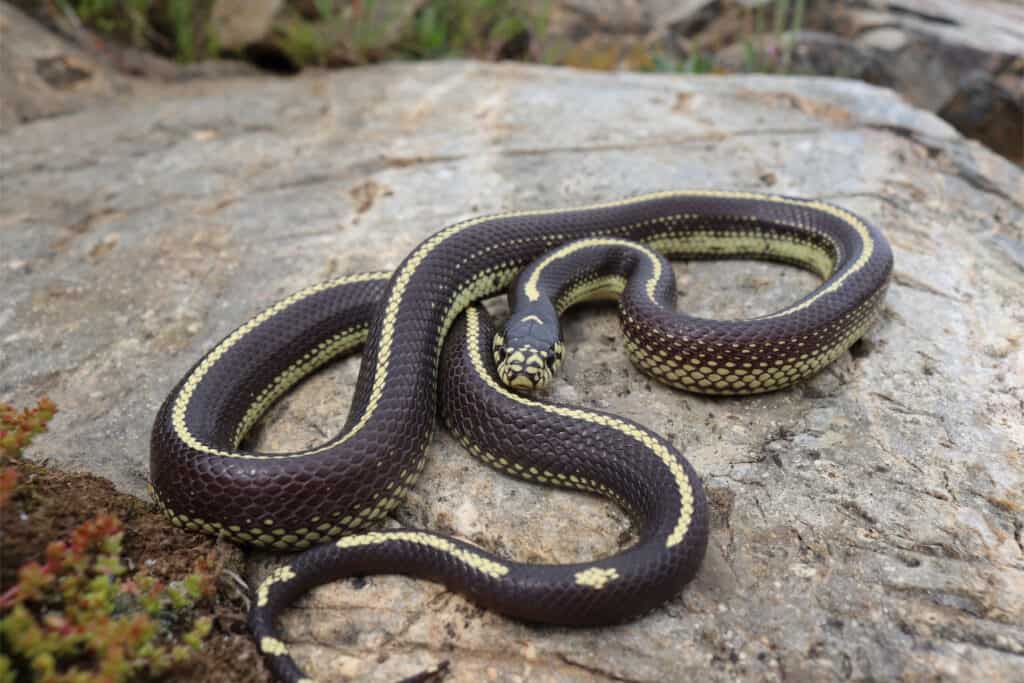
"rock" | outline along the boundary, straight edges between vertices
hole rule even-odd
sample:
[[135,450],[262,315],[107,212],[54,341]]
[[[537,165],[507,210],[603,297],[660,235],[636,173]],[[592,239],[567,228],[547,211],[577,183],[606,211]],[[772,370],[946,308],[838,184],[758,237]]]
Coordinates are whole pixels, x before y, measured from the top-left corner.
[[931,0],[848,0],[845,4],[853,8],[866,7],[870,16],[877,23],[879,19],[891,26],[899,27],[911,33],[932,36],[944,43],[951,45],[962,45],[983,52],[1010,54],[1020,51],[1024,36],[1024,7],[1014,0],[946,0],[942,2]]
[[[1024,97],[1024,7],[1012,0],[955,0],[939,3],[928,0],[846,0],[825,5],[809,3],[800,30],[777,36],[773,31],[776,3],[753,0],[741,3],[711,2],[688,2],[667,26],[670,39],[660,43],[677,52],[676,59],[701,52],[713,52],[716,68],[728,71],[763,71],[850,77],[895,89],[914,104],[934,112],[951,111],[949,120],[962,132],[990,144],[997,152],[1015,161],[1022,153],[1016,132],[1021,127],[1021,103]],[[758,7],[766,27],[763,35],[754,34],[753,6]],[[793,28],[792,3],[783,25]],[[964,101],[976,96],[966,113]]]
[[[564,0],[551,4],[546,42],[548,50],[570,65],[603,69],[626,68],[652,69],[661,64],[685,64],[696,55],[711,52],[715,69],[728,72],[765,71],[856,78],[897,90],[916,105],[937,112],[950,112],[947,120],[965,134],[980,140],[1013,161],[1024,155],[1019,139],[1024,98],[1024,28],[1024,11],[1019,4],[1005,0],[935,2],[922,1],[844,0],[824,8],[811,4],[806,10],[800,30],[777,35],[772,31],[777,3],[766,0],[690,0],[681,3],[646,0],[614,4],[599,0]],[[753,34],[753,12],[761,12],[766,33]],[[783,25],[793,27],[792,4]]]
[[612,2],[608,0],[534,0],[527,5],[535,15],[545,17],[543,34],[536,36],[541,53],[557,62],[589,68],[607,70],[619,68],[636,69],[651,69],[668,34],[685,30],[694,30],[720,9],[719,0],[632,0],[628,2]]
[[[567,316],[568,357],[554,397],[619,413],[666,435],[684,450],[704,479],[713,510],[712,546],[698,579],[679,596],[640,621],[612,628],[574,630],[525,626],[479,609],[433,584],[389,576],[346,581],[317,590],[284,618],[284,638],[310,674],[327,680],[350,674],[384,682],[451,662],[451,681],[892,680],[1019,680],[1024,647],[1024,422],[1024,301],[1024,172],[888,90],[842,79],[760,76],[698,77],[589,73],[535,66],[447,62],[377,66],[295,78],[224,83],[197,98],[166,94],[24,125],[0,138],[0,270],[3,286],[0,396],[23,405],[46,392],[62,410],[33,450],[56,465],[101,473],[123,490],[146,496],[149,428],[162,398],[204,351],[245,319],[297,288],[340,273],[395,266],[417,243],[442,226],[468,216],[514,208],[560,207],[673,187],[735,188],[823,198],[864,214],[885,229],[896,251],[896,272],[881,321],[852,352],[799,389],[750,398],[711,399],[674,392],[642,377],[627,361],[613,308],[593,306]],[[619,509],[592,498],[515,483],[475,462],[442,432],[430,447],[428,468],[390,525],[407,524],[452,532],[512,558],[563,563],[613,553],[635,533]],[[805,273],[766,264],[700,262],[676,265],[683,309],[724,318],[765,314],[809,291],[815,280]],[[318,373],[274,408],[250,443],[268,450],[312,445],[342,427],[358,363],[353,358]],[[256,582],[281,560],[260,555],[248,579]]]
[[873,50],[879,50],[885,52],[895,52],[905,48],[910,39],[903,30],[887,26],[880,27],[871,29],[858,37],[857,44]]
[[274,18],[281,12],[283,0],[215,0],[210,15],[210,29],[220,46],[225,50],[238,51],[265,38],[270,31]]
[[[1021,133],[1024,117],[1024,10],[1019,3],[1000,0],[937,3],[918,0],[852,2],[838,22],[847,25],[847,35],[885,64],[885,78],[871,81],[897,89],[914,104],[938,113],[965,134],[981,141],[1011,160],[1020,160],[1024,155]],[[859,9],[864,4],[870,9]]]
[[963,78],[974,72],[983,71],[996,76],[1016,57],[1024,57],[1024,30],[1013,29],[1014,22],[1024,22],[1024,11],[1008,3],[987,2],[989,12],[974,12],[975,3],[952,2],[939,4],[934,3],[896,2],[884,5],[888,10],[882,14],[880,2],[872,4],[878,8],[868,12],[867,18],[859,17],[857,8],[847,10],[850,15],[837,20],[850,28],[844,37],[852,39],[861,47],[873,50],[886,63],[889,80],[885,85],[897,89],[916,105],[936,111],[954,94]]
[[988,74],[983,72],[971,73],[961,81],[956,92],[937,113],[965,135],[977,139],[1012,160],[1024,164],[1024,99],[1016,97]]
[[618,34],[644,34],[651,30],[653,21],[652,12],[654,3],[643,0],[629,0],[625,2],[617,2],[613,0],[565,0],[561,5],[567,13],[572,14],[589,25],[587,32],[600,32]]
[[656,28],[662,28],[686,36],[691,36],[696,34],[704,28],[716,17],[721,10],[721,0],[688,0],[684,2],[672,2],[672,10],[668,13],[660,16]]
[[112,74],[88,54],[50,33],[15,7],[5,2],[0,2],[0,60],[3,64],[0,74],[0,132],[22,122],[77,111],[125,92],[129,88],[124,80]]
[[[167,88],[167,84],[200,79],[251,76],[258,71],[252,65],[237,61],[211,60],[190,64],[179,64],[146,51],[106,41],[63,13],[46,16],[59,29],[52,32],[11,4],[0,0],[0,59],[4,65],[0,72],[0,132],[24,122],[74,112],[118,98],[145,93],[156,94]],[[194,85],[196,91],[203,91],[204,85]],[[44,14],[46,7],[34,8]]]
[[891,81],[885,63],[872,51],[830,33],[811,31],[800,31],[793,33],[787,33],[777,38],[771,35],[762,36],[748,43],[734,44],[719,51],[715,56],[714,62],[718,68],[732,72],[755,70],[779,71],[793,74],[812,75],[825,75],[858,79],[874,84],[886,84]]

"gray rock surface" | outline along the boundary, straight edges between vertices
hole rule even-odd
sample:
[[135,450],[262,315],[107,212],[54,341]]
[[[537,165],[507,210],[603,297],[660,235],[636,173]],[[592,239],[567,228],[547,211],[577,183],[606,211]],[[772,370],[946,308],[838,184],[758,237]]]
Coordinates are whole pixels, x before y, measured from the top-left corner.
[[221,47],[226,50],[241,50],[249,45],[265,38],[276,15],[281,11],[285,0],[215,0],[210,10],[210,23],[211,29]]
[[110,74],[93,57],[57,38],[19,10],[8,3],[0,2],[0,131],[25,121],[77,111],[125,92],[129,87],[124,80]]
[[[711,54],[715,68],[729,72],[762,71],[855,78],[897,90],[915,105],[938,113],[965,135],[980,140],[1016,163],[1024,163],[1024,6],[1017,0],[841,0],[824,3],[807,3],[802,22],[793,22],[794,3],[778,3],[773,0],[687,0],[683,2],[645,0],[617,3],[600,0],[559,0],[553,3],[548,41],[576,40],[585,54],[606,52],[617,44],[619,59],[610,63],[636,67],[636,46],[643,43],[653,55],[661,51],[680,60],[698,54]],[[792,33],[775,34],[774,23],[784,28],[803,28]],[[755,7],[764,29],[755,34]],[[775,14],[780,7],[788,7],[785,17]]]
[[0,131],[8,130],[21,123],[75,112],[122,98],[159,94],[169,82],[192,81],[193,92],[202,92],[206,87],[201,79],[239,77],[260,73],[253,65],[237,61],[212,60],[191,64],[179,64],[151,53],[105,40],[85,27],[73,12],[62,12],[54,5],[35,8],[57,27],[53,32],[14,5],[0,0]]
[[937,112],[964,134],[984,142],[997,151],[1018,163],[1024,163],[1024,5],[1014,0],[937,1],[933,0],[850,0],[838,19],[845,37],[884,64],[881,75],[868,81],[897,89],[914,105]]
[[[432,584],[388,576],[343,582],[315,591],[283,620],[289,646],[313,676],[332,681],[346,673],[384,682],[450,660],[453,681],[1020,680],[1024,664],[1024,302],[1024,173],[891,92],[850,81],[808,78],[605,75],[539,67],[445,62],[364,68],[291,80],[225,83],[204,97],[146,99],[21,126],[0,137],[0,270],[5,297],[0,305],[0,397],[25,404],[45,391],[62,409],[38,447],[56,465],[101,473],[125,490],[145,497],[149,426],[164,395],[201,353],[247,317],[296,288],[339,273],[392,267],[427,234],[465,216],[514,208],[565,206],[666,188],[741,188],[829,199],[868,216],[885,229],[896,250],[896,274],[881,321],[852,352],[801,388],[760,397],[714,400],[654,385],[629,365],[612,308],[590,307],[567,316],[568,358],[553,397],[620,413],[667,435],[687,454],[705,481],[714,513],[710,551],[699,577],[683,594],[642,620],[614,628],[575,630],[532,627],[488,613]],[[427,471],[389,525],[410,524],[451,532],[519,560],[562,562],[601,556],[629,543],[634,530],[615,507],[587,497],[513,482],[475,462],[442,433],[430,447]],[[764,314],[812,288],[814,278],[780,266],[739,263],[677,264],[682,309],[723,317]],[[317,374],[274,408],[252,441],[268,449],[313,445],[342,426],[358,362],[353,358]],[[254,557],[250,580],[259,580],[279,560]]]

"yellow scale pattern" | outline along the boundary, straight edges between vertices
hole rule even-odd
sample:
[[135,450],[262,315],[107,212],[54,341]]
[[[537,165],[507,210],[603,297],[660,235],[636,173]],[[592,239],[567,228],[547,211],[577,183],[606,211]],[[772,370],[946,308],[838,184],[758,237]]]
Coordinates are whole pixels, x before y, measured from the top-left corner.
[[283,583],[292,579],[296,576],[290,565],[285,565],[276,569],[262,582],[257,591],[257,606],[262,607],[268,603],[270,588],[277,583]]
[[617,300],[619,296],[624,290],[627,283],[626,279],[618,276],[605,276],[586,279],[578,283],[568,290],[556,303],[556,309],[559,315],[578,303],[585,301],[590,301],[601,299]]
[[227,525],[214,521],[208,521],[177,512],[166,505],[151,487],[150,492],[159,507],[175,526],[191,531],[202,531],[208,534],[227,538],[256,547],[282,550],[307,548],[319,542],[333,539],[347,533],[351,533],[370,526],[398,506],[422,469],[424,461],[419,460],[416,471],[402,474],[400,479],[404,484],[397,486],[391,481],[388,490],[390,495],[379,495],[375,505],[362,508],[359,512],[342,516],[341,512],[333,512],[334,522],[327,522],[316,516],[310,521],[312,528],[305,527],[293,530],[273,526],[273,519],[264,520],[264,527],[243,528],[237,525]]
[[656,285],[661,276],[662,268],[662,261],[649,249],[635,242],[626,240],[610,238],[594,238],[580,240],[564,247],[554,250],[544,257],[531,273],[524,286],[524,291],[530,301],[537,301],[540,297],[538,285],[543,270],[559,259],[566,258],[580,251],[590,248],[601,246],[624,246],[638,251],[646,255],[651,262],[654,272],[645,284],[645,289],[651,301],[655,301],[654,297]]
[[344,549],[397,541],[419,544],[444,552],[473,569],[492,578],[501,578],[509,572],[509,567],[460,547],[445,538],[422,532],[404,531],[380,531],[365,534],[343,537],[336,542],[337,548]]
[[260,641],[260,650],[265,654],[276,656],[284,656],[288,654],[288,651],[284,643],[277,639],[272,637],[263,637]]
[[527,481],[535,481],[541,484],[598,494],[616,503],[624,509],[629,509],[627,502],[609,487],[592,479],[572,474],[542,470],[533,466],[525,466],[484,450],[476,443],[461,433],[454,432],[454,435],[473,457],[506,474]]
[[[191,448],[197,451],[213,455],[236,458],[259,458],[264,456],[257,454],[238,453],[214,448],[198,440],[188,429],[185,418],[191,398],[196,388],[214,364],[242,338],[260,325],[290,306],[317,293],[348,283],[389,279],[390,273],[375,272],[346,276],[310,286],[286,298],[247,322],[222,341],[200,364],[188,377],[175,401],[172,418],[175,430],[179,438]],[[298,453],[289,457],[299,457],[306,454]]]
[[[660,350],[642,345],[628,337],[625,344],[628,354],[639,367],[663,383],[692,392],[729,395],[762,393],[783,388],[815,373],[835,360],[871,326],[873,309],[878,299],[873,298],[831,326],[822,329],[819,334],[827,334],[839,329],[841,335],[830,346],[816,349],[814,353],[806,353],[773,361],[721,362],[712,359],[715,349],[699,340],[691,340],[699,346],[707,346],[706,352],[684,360],[668,357]],[[774,346],[767,346],[765,350],[777,353],[809,338],[796,337],[776,341]],[[756,344],[749,347],[752,353],[756,353]]]
[[280,374],[258,394],[235,429],[233,443],[236,448],[252,426],[263,414],[270,405],[299,381],[332,359],[362,345],[368,336],[368,324],[349,328],[320,343],[316,348],[306,353],[303,357]]
[[[768,239],[752,230],[749,234],[736,233],[720,234],[713,231],[696,230],[683,233],[669,232],[655,236],[644,242],[657,251],[668,254],[683,254],[687,253],[708,254],[764,253],[778,258],[801,263],[823,278],[830,276],[835,264],[834,254],[824,249],[820,245],[810,241],[778,236]],[[814,230],[809,226],[799,226],[808,230]],[[831,240],[828,236],[819,233],[823,238]]]
[[618,571],[613,568],[606,568],[593,567],[586,570],[576,573],[574,577],[575,581],[578,585],[585,586],[598,590],[602,589],[605,585],[619,577]]

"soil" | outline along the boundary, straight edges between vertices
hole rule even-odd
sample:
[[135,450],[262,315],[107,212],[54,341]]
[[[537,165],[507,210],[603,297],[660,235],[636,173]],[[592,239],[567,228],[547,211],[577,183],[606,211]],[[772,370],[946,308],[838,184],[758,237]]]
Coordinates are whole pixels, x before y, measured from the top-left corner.
[[18,471],[18,482],[11,499],[0,511],[0,595],[16,582],[18,567],[30,560],[42,561],[45,548],[50,541],[65,538],[79,525],[104,512],[114,515],[123,523],[124,535],[122,559],[131,568],[144,568],[153,576],[168,581],[181,579],[194,570],[196,559],[206,556],[219,574],[217,595],[196,616],[211,616],[214,626],[202,649],[190,662],[171,671],[159,680],[168,683],[204,682],[215,683],[270,683],[272,679],[246,627],[246,592],[235,577],[244,576],[244,560],[241,549],[209,537],[186,532],[171,525],[154,505],[116,491],[110,482],[90,474],[63,472],[35,462],[17,459],[7,463]]

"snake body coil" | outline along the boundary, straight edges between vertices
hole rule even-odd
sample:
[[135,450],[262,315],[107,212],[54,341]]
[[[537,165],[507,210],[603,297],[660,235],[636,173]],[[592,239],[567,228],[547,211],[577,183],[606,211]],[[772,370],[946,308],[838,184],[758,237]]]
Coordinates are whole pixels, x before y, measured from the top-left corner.
[[[152,436],[151,475],[155,498],[176,524],[259,547],[301,549],[332,540],[298,556],[272,573],[256,592],[251,624],[275,674],[288,681],[302,678],[272,626],[275,613],[313,585],[351,574],[404,573],[442,582],[483,605],[524,620],[569,624],[607,624],[634,616],[672,597],[696,572],[706,547],[707,523],[702,486],[689,464],[669,443],[638,425],[611,415],[537,401],[507,390],[495,377],[515,386],[542,385],[561,343],[541,327],[557,325],[557,313],[579,300],[618,295],[629,352],[640,368],[662,382],[703,393],[742,394],[782,388],[822,368],[862,335],[880,305],[892,267],[892,253],[879,231],[845,210],[821,202],[747,193],[669,192],[577,209],[525,212],[473,219],[443,229],[417,247],[395,272],[351,276],[300,291],[241,326],[207,354],[174,389],[158,414]],[[629,511],[639,523],[639,543],[614,557],[576,565],[544,566],[510,562],[461,541],[422,530],[389,530],[347,535],[376,522],[398,504],[422,469],[439,388],[445,422],[476,456],[514,476],[606,495]],[[751,257],[792,263],[822,275],[823,284],[798,302],[772,315],[748,321],[708,321],[675,313],[672,271],[658,253],[675,258]],[[348,423],[337,437],[311,450],[267,455],[238,449],[238,444],[268,405],[297,381],[327,361],[366,342]],[[502,292],[531,261],[513,289],[514,321],[495,339],[487,316],[471,302]],[[520,348],[512,337],[521,334],[542,340]]]

